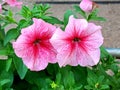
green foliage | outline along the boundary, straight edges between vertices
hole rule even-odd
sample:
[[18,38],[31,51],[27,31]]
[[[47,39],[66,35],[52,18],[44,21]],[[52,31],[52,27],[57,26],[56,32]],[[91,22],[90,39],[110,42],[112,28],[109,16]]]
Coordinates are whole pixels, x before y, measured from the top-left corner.
[[105,90],[109,90],[109,85],[105,83],[106,81],[104,76],[103,75],[99,76],[97,76],[99,75],[94,72],[93,71],[93,70],[88,69],[88,75],[87,79],[88,85],[85,86],[86,89],[91,90],[91,89],[94,90],[100,90],[104,89]]
[[[21,19],[18,24],[17,29],[20,30],[23,28],[24,28],[32,24],[34,22],[31,20]],[[19,32],[19,31],[18,30],[18,32]]]
[[14,55],[13,61],[18,74],[19,75],[21,79],[25,79],[24,78],[26,74],[28,69],[27,68],[23,63],[21,59],[15,56]]
[[5,33],[4,28],[3,30],[0,24],[0,41],[2,41],[3,40],[5,36]]
[[7,60],[0,60],[0,84],[1,90],[5,90],[10,88],[13,82],[13,74],[11,70],[10,69],[11,59]]
[[23,21],[24,24],[22,25],[23,27],[29,25],[27,24],[32,21],[30,20],[33,18],[40,18],[46,21],[47,22],[51,23],[52,24],[61,24],[62,26],[63,22],[57,18],[52,16],[47,16],[51,13],[47,13],[47,10],[51,7],[47,4],[43,5],[44,4],[40,4],[36,5],[33,5],[35,6],[31,9],[27,8],[29,7],[23,6],[22,7],[22,8],[20,12],[20,15],[24,17],[26,19],[21,20],[19,23],[19,25],[21,25]]
[[20,13],[23,17],[27,19],[31,19],[32,18],[32,14],[30,10],[27,6],[22,6],[21,12]]
[[106,19],[102,17],[100,17],[96,14],[98,14],[98,9],[96,9],[91,12],[93,13],[90,13],[87,19],[88,21],[92,20],[101,21],[106,21]]
[[16,39],[19,34],[18,30],[15,28],[12,29],[10,29],[6,34],[4,40],[4,46],[11,40],[15,39],[15,37]]
[[69,16],[74,15],[73,11],[69,10],[67,10],[64,15],[64,27],[66,27],[66,25],[67,25],[69,20]]
[[86,19],[87,19],[86,13],[78,6],[76,5],[74,5],[75,12],[76,12],[80,14]]
[[48,22],[52,24],[58,24],[63,25],[65,23],[63,21],[59,20],[59,19],[52,16],[50,16],[47,18],[44,17],[43,19]]
[[0,24],[3,24],[2,29],[4,29],[7,25],[12,24],[17,24],[16,20],[14,18],[13,14],[11,10],[6,11],[3,15],[1,13],[0,15]]
[[41,18],[39,17],[44,16],[50,13],[45,12],[50,8],[49,4],[44,4],[46,5],[40,4],[36,5],[35,4],[32,10],[33,16],[37,18]]

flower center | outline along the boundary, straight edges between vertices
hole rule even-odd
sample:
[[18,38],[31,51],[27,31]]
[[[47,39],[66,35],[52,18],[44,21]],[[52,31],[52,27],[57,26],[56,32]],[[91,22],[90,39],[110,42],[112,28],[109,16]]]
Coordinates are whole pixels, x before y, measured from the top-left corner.
[[35,45],[40,43],[42,41],[39,39],[37,39],[33,42]]
[[72,40],[75,42],[79,42],[80,40],[80,39],[76,37]]

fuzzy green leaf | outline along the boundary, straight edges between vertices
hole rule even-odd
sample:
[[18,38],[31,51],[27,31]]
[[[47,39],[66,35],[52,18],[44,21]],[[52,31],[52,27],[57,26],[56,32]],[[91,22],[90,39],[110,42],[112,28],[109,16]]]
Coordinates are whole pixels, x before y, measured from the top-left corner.
[[21,19],[18,24],[18,27],[17,27],[20,31],[23,27],[24,28],[32,24],[33,23],[32,20],[29,20]]
[[12,62],[12,58],[8,58],[6,61],[6,71],[8,72],[11,66]]
[[22,8],[20,12],[20,13],[24,18],[29,19],[32,17],[32,14],[30,10],[27,6],[22,6]]
[[67,25],[69,20],[69,16],[74,15],[74,14],[71,10],[67,10],[64,15],[64,25],[66,28],[66,24]]
[[0,74],[0,83],[4,89],[5,90],[10,87],[11,87],[11,86],[13,82],[13,74],[10,70],[10,72],[6,72],[4,69]]
[[74,6],[75,11],[82,15],[84,18],[87,18],[86,14],[79,6],[75,5]]
[[94,16],[96,17],[92,16],[91,19],[91,20],[102,21],[106,21],[106,19],[102,17],[100,17]]
[[46,21],[52,24],[65,24],[57,18],[50,16],[50,19],[46,19]]
[[18,29],[12,28],[14,29],[10,29],[7,33],[4,40],[4,46],[11,40],[17,38],[18,34],[19,34],[17,30]]
[[28,69],[27,68],[23,63],[21,59],[15,56],[14,56],[13,60],[14,64],[19,76],[20,76],[21,79],[25,79],[24,78],[26,74]]
[[10,80],[8,79],[4,79],[0,81],[0,86],[4,86],[3,85],[10,82]]
[[7,48],[0,48],[0,55],[8,55],[10,53],[8,51],[10,50]]

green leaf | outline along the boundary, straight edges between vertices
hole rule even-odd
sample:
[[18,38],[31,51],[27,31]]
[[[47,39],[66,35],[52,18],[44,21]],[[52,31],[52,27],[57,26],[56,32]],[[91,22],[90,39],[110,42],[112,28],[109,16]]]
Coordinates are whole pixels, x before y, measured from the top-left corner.
[[67,10],[64,15],[64,27],[66,27],[66,25],[67,25],[69,20],[69,16],[74,15],[74,14],[71,10]]
[[4,46],[11,40],[17,38],[17,37],[19,34],[18,30],[15,28],[11,29],[7,32],[7,33],[4,40]]
[[12,62],[12,58],[8,58],[6,61],[6,71],[8,72],[11,66]]
[[0,86],[4,86],[3,85],[10,82],[10,80],[8,79],[4,79],[0,81]]
[[61,73],[58,73],[56,76],[56,83],[59,84],[60,84],[61,80]]
[[4,28],[3,30],[0,24],[0,40],[3,40],[5,36],[5,33]]
[[87,68],[85,67],[78,66],[76,67],[72,67],[72,71],[73,71],[76,83],[77,86],[81,85],[85,85],[87,82]]
[[6,60],[0,60],[0,75],[2,71],[5,71],[6,67]]
[[[67,72],[63,72],[63,78],[64,86],[67,88],[73,87],[73,86],[75,83],[74,75],[72,71],[65,71]],[[65,68],[64,68],[64,69],[68,70]]]
[[90,21],[90,20],[101,21],[106,21],[106,19],[102,17],[99,17],[98,14],[98,9],[96,9],[88,16],[87,20]]
[[99,77],[98,78],[98,83],[102,83],[102,81],[103,81],[105,77],[103,75]]
[[0,90],[2,90],[2,86],[0,86]]
[[102,17],[100,17],[94,16],[96,17],[92,16],[91,15],[91,20],[102,21],[106,21],[106,19]]
[[86,84],[85,89],[89,90],[93,90],[93,88],[89,85],[87,85]]
[[74,88],[74,90],[82,90],[83,85],[79,85],[79,86]]
[[49,4],[45,4],[45,6],[43,3],[43,8],[41,8],[45,11],[48,11],[46,10],[50,9],[50,5]]
[[12,23],[17,24],[17,23],[14,19],[14,18],[9,16],[5,16],[5,20],[6,24],[11,24]]
[[11,86],[13,82],[13,73],[11,71],[7,72],[4,70],[3,70],[0,75],[0,84],[3,86],[1,87],[5,89],[2,90],[4,90],[11,87]]
[[99,89],[104,90],[109,89],[109,85],[101,85],[101,88]]
[[26,74],[28,69],[27,68],[23,63],[21,59],[15,56],[14,56],[13,60],[14,64],[19,76],[20,76],[21,79],[25,79],[24,78]]
[[8,51],[10,50],[7,48],[0,48],[0,55],[8,55],[10,53]]
[[75,11],[82,15],[84,18],[87,18],[86,14],[79,6],[75,5],[74,6]]
[[[49,90],[49,89],[46,89],[47,88],[50,87],[50,85],[51,83],[49,83],[49,81],[51,82],[52,80],[51,81],[49,75],[46,75],[44,72],[44,71],[40,71],[40,72],[32,72],[32,71],[29,71],[27,73],[25,79],[27,81],[31,84],[38,87],[38,88],[41,88],[36,90],[42,90],[42,88],[45,88],[45,89],[43,89],[43,90]],[[47,78],[48,78],[48,79]],[[49,83],[49,84],[48,84]]]
[[73,86],[75,83],[74,75],[72,71],[70,71],[67,79],[69,82],[68,83],[69,87]]
[[13,17],[13,14],[11,10],[8,10],[8,16]]
[[0,72],[4,71],[9,72],[12,62],[12,58],[7,58],[9,59],[1,60],[0,61]]
[[94,86],[97,82],[98,77],[97,76],[94,72],[93,70],[87,69],[88,73],[88,75],[87,80],[89,85]]
[[108,57],[110,55],[105,49],[102,45],[100,48],[101,54],[100,58],[101,56],[101,59]]
[[34,5],[33,9],[31,10],[33,17],[38,18],[42,18],[40,17],[47,15],[45,14],[50,14],[45,12],[51,7],[47,4],[43,5],[44,4],[36,4],[38,5]]
[[118,65],[114,63],[114,64],[111,65],[110,68],[115,74],[119,73],[119,66]]
[[46,21],[50,20],[51,18],[52,17],[42,15],[40,18]]
[[24,28],[32,24],[32,20],[27,20],[23,19],[19,21],[17,29],[18,28],[20,31],[23,27]]
[[97,16],[99,10],[98,9],[94,9],[96,10],[92,11],[91,15],[93,16]]
[[60,25],[65,24],[63,22],[56,18],[51,16],[48,16],[51,18],[44,20],[52,24],[62,24]]
[[28,19],[32,18],[32,14],[30,10],[27,6],[22,6],[22,8],[20,12],[20,13],[24,18]]

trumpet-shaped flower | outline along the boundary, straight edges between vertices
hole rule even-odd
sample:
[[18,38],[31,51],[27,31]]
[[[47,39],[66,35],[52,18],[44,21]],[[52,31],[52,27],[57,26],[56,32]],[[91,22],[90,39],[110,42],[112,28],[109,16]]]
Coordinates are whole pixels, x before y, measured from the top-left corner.
[[59,28],[56,30],[50,41],[52,41],[51,42],[55,49],[57,49],[58,54],[57,55],[57,59],[60,67],[68,65],[77,66],[77,65],[86,66],[91,66],[95,65],[99,62],[100,56],[100,51],[99,47],[101,46],[103,42],[103,38],[101,32],[101,27],[96,25],[93,23],[89,23],[84,19],[76,19],[72,16],[70,16],[68,24],[65,29],[65,31],[63,31]]
[[23,62],[30,70],[35,71],[39,71],[45,69],[47,67],[48,63],[56,63],[56,51],[51,44],[50,41],[49,41],[53,34],[56,29],[56,27],[40,19],[35,19],[34,17],[33,22],[34,22],[33,25],[30,26],[21,30],[21,34],[16,41],[17,42],[13,42],[13,47],[15,52],[18,57],[22,58]]
[[16,7],[21,8],[22,2],[19,2],[15,0],[2,0],[8,4],[12,7],[18,6]]
[[91,12],[93,8],[93,2],[90,0],[82,0],[79,6],[80,6],[81,9],[86,12]]

